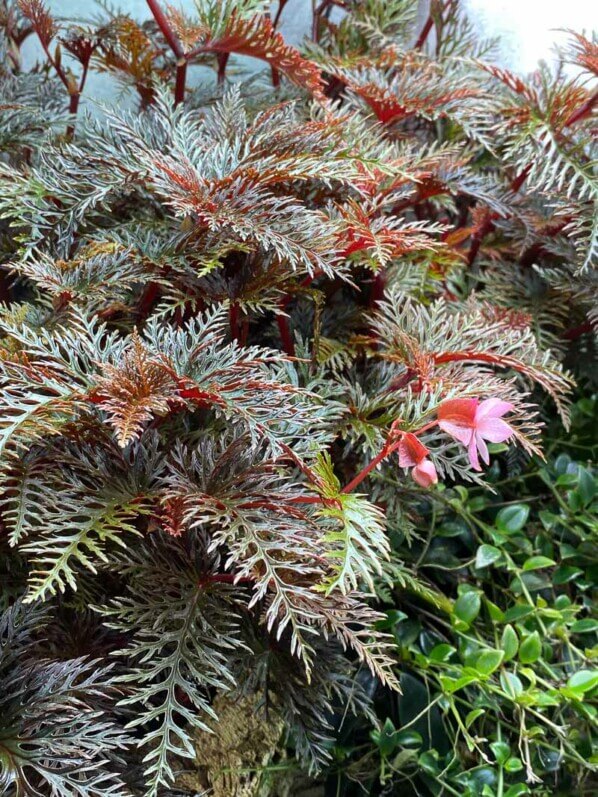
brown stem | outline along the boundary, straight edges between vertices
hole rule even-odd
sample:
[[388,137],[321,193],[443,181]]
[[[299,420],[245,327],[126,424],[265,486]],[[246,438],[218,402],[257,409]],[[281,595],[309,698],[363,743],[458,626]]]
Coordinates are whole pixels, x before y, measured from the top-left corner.
[[277,27],[279,23],[281,15],[288,0],[279,0],[277,11],[274,17],[272,22],[273,28]]
[[329,6],[333,4],[333,0],[324,0],[317,6],[314,2],[314,7],[312,19],[312,38],[314,42],[318,42],[319,38],[319,20],[321,15],[326,11]]
[[49,62],[55,71],[60,80],[67,89],[70,95],[71,93],[72,87],[67,75],[51,54],[47,43],[42,40],[41,37],[38,37],[45,54]]

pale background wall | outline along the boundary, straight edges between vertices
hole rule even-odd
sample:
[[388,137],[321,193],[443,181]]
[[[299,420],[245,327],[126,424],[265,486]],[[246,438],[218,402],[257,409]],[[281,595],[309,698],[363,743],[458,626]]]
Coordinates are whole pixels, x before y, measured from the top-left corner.
[[[589,32],[598,23],[596,0],[505,0],[462,0],[483,37],[499,37],[499,61],[501,65],[525,74],[534,69],[540,59],[550,60],[554,43],[567,38],[561,29],[566,28]],[[281,17],[281,30],[290,43],[299,43],[307,32],[310,24],[311,0],[289,0]],[[94,0],[48,0],[49,7],[57,16],[84,19],[94,15],[97,10]],[[102,101],[111,99],[114,91],[113,80],[107,76],[92,75],[85,92],[86,98]],[[141,19],[149,17],[146,0],[112,0],[113,5]],[[25,62],[35,59],[37,50],[31,38],[26,44]],[[165,4],[171,4],[189,10],[193,9],[193,0],[164,0]],[[425,18],[428,0],[419,0],[421,18]]]

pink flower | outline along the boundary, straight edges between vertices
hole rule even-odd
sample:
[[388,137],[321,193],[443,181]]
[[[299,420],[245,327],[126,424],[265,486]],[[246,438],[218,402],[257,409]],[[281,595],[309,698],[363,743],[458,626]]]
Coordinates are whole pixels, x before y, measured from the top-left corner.
[[411,475],[415,482],[421,486],[426,488],[438,482],[438,476],[433,462],[427,458],[429,451],[413,433],[404,433],[401,438],[398,449],[399,457],[399,465],[406,468],[411,466],[412,470]]
[[438,477],[435,466],[431,460],[425,458],[414,467],[411,473],[412,477],[417,484],[425,488],[428,488],[438,482]]
[[467,447],[469,459],[473,468],[479,471],[481,468],[478,457],[478,451],[485,463],[489,465],[489,454],[486,441],[497,443],[505,441],[515,433],[509,424],[502,420],[502,416],[513,409],[513,405],[509,403],[496,398],[491,398],[480,402],[476,398],[470,399],[456,399],[443,402],[438,411],[438,421],[440,428]]

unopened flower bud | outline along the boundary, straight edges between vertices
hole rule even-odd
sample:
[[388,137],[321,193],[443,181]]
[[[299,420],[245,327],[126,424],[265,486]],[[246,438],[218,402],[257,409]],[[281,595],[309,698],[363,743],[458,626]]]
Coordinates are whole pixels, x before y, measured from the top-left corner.
[[438,477],[436,469],[432,461],[426,458],[425,458],[412,469],[412,477],[416,483],[422,487],[427,488],[437,483],[438,481]]

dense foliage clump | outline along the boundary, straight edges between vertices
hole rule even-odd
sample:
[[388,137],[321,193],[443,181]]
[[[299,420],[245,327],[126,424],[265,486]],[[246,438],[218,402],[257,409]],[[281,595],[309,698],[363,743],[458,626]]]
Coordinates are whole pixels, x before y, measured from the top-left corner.
[[[255,711],[255,738],[279,736],[255,785],[207,766],[204,788],[282,795],[276,774],[300,766],[338,793],[516,796],[591,793],[595,765],[596,621],[592,615],[596,570],[596,478],[591,466],[593,399],[578,402],[570,454],[544,459],[546,419],[568,428],[575,381],[591,394],[595,368],[598,223],[594,141],[598,48],[594,40],[573,33],[556,71],[543,66],[528,80],[492,65],[492,43],[477,41],[456,0],[434,1],[420,31],[413,0],[324,1],[315,6],[311,39],[297,50],[277,30],[293,3],[280,2],[275,14],[263,0],[196,0],[192,17],[150,0],[151,22],[140,24],[125,12],[102,10],[92,22],[68,24],[53,19],[42,0],[1,2],[0,143],[1,282],[0,345],[0,782],[5,795],[159,795],[186,789],[200,737],[211,732],[215,761],[239,761],[218,742],[219,712],[236,728],[235,711]],[[92,71],[112,75],[136,107],[79,107]],[[42,59],[30,72],[22,69],[21,46],[31,36],[41,45]],[[244,76],[247,59],[266,67]],[[539,491],[523,500],[524,478]]]

